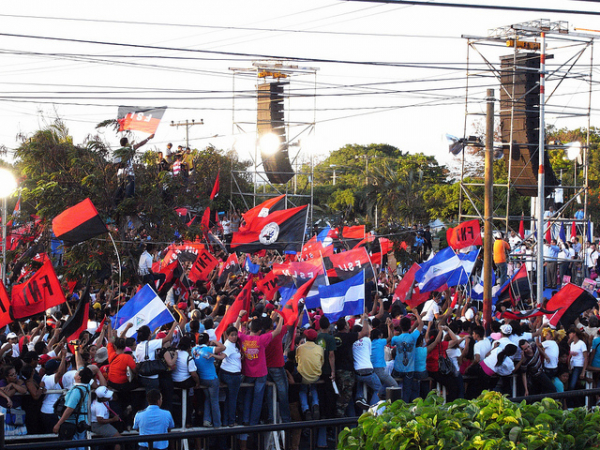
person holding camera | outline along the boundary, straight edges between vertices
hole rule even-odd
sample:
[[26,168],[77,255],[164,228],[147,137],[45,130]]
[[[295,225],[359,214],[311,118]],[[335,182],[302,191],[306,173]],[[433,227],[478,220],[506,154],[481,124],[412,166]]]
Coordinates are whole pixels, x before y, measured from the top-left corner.
[[[90,394],[90,383],[95,375],[89,367],[82,367],[75,375],[75,383],[67,393],[65,399],[65,410],[53,429],[54,433],[64,440],[82,440],[86,439],[86,431],[91,429],[88,412],[89,406],[88,398]],[[79,449],[84,450],[86,447],[76,447]]]

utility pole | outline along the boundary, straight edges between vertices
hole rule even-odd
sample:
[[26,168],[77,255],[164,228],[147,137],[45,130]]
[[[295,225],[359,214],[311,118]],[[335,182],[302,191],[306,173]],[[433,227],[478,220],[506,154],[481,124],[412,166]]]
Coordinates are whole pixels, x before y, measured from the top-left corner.
[[199,122],[197,122],[193,119],[192,118],[191,122],[187,120],[184,122],[178,122],[176,123],[172,120],[170,126],[176,126],[174,127],[185,126],[186,128],[186,147],[189,147],[189,129],[191,126],[198,125],[204,125],[203,118],[202,120],[201,118]]
[[492,285],[493,225],[492,221],[493,217],[493,149],[494,127],[494,89],[487,89],[487,95],[485,157],[485,191],[484,214],[484,258],[483,279],[484,283],[483,304],[484,326],[489,331],[491,324]]

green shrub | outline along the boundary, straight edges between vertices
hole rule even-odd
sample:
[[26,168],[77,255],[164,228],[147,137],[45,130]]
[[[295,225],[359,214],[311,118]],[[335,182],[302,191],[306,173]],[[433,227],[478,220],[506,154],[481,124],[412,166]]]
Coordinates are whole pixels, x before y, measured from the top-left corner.
[[595,408],[592,412],[582,408],[564,411],[560,403],[548,398],[533,404],[513,403],[499,393],[485,391],[475,400],[458,400],[444,405],[442,397],[431,392],[426,399],[418,399],[409,405],[400,400],[393,403],[385,402],[379,407],[377,416],[369,411],[360,417],[356,428],[351,430],[347,428],[340,433],[338,450],[437,450],[441,449],[464,450],[470,449],[485,450],[521,449],[526,450],[544,449],[579,450],[600,447],[600,411]]

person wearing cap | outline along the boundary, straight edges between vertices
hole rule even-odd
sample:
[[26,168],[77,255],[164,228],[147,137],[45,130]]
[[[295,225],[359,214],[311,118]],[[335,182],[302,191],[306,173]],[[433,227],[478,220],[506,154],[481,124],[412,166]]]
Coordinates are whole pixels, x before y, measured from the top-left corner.
[[[67,351],[65,346],[60,349],[60,359],[51,359],[44,364],[45,374],[42,378],[40,386],[47,390],[60,390],[64,388],[61,385],[62,377],[66,371],[66,357]],[[53,428],[58,418],[54,412],[54,406],[61,394],[46,394],[41,406],[42,422],[44,433],[49,434],[53,432]]]
[[0,355],[6,355],[12,358],[19,358],[20,354],[18,342],[18,337],[15,332],[9,332],[6,337],[7,341],[2,347],[0,351]]
[[[112,424],[121,421],[121,419],[118,414],[111,410],[108,403],[113,397],[113,391],[104,386],[100,386],[92,393],[91,416],[91,422],[92,432],[102,437],[120,437],[121,435]],[[121,450],[121,445],[117,443],[114,447],[114,450]]]
[[[305,342],[297,347],[296,353],[297,369],[302,377],[302,383],[299,394],[301,410],[305,420],[320,420],[319,401],[316,383],[320,378],[324,361],[324,351],[322,347],[315,343],[319,333],[315,330],[310,328],[304,331]],[[309,406],[308,397],[309,393],[311,398],[311,403]]]
[[493,343],[493,348],[498,348],[501,350],[507,345],[511,343],[510,336],[513,332],[513,327],[509,324],[502,324],[500,328],[501,337]]

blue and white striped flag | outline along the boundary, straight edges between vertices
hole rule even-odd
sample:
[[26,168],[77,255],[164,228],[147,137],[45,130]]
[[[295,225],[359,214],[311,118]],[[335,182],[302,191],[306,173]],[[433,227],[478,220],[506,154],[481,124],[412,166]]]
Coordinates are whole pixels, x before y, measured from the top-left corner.
[[325,316],[332,322],[333,322],[344,316],[363,314],[364,310],[365,294],[365,272],[363,269],[361,272],[346,280],[329,286],[318,286],[321,303],[321,307]]
[[419,288],[421,293],[433,291],[446,284],[456,269],[462,269],[461,261],[452,248],[448,247],[435,255],[432,259],[421,264],[421,268],[415,273],[415,279],[419,284]]
[[173,322],[174,318],[163,301],[153,289],[147,283],[143,288],[136,293],[120,310],[117,315],[112,321],[112,326],[119,334],[124,331],[128,322],[134,324],[126,333],[126,337],[136,337],[138,329],[146,324],[152,332],[163,325]]

